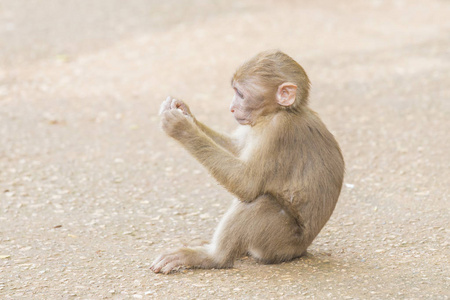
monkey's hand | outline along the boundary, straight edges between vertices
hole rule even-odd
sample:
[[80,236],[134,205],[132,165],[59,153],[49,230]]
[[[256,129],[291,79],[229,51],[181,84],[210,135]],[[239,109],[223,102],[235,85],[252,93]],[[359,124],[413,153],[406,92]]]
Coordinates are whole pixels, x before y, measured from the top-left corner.
[[195,134],[196,127],[193,119],[187,115],[183,114],[183,112],[178,109],[169,109],[161,113],[161,126],[165,133],[175,139],[179,140],[181,143],[183,138],[191,136]]
[[166,111],[176,109],[180,110],[183,114],[192,118],[194,118],[187,104],[181,100],[175,99],[169,96],[168,96],[164,102],[161,105],[159,113],[161,115]]

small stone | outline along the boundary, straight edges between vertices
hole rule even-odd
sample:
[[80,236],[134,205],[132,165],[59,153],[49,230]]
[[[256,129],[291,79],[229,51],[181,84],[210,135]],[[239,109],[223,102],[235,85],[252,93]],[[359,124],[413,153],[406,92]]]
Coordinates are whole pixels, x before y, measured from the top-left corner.
[[210,217],[211,216],[207,213],[203,213],[205,214],[201,214],[200,217],[199,215],[200,219],[209,219]]

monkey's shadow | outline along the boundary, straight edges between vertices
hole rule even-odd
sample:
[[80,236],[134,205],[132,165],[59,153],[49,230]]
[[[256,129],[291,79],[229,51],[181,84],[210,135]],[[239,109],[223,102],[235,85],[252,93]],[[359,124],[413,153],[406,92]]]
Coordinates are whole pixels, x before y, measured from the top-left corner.
[[319,252],[314,250],[310,250],[303,255],[290,261],[285,262],[278,264],[264,264],[256,260],[250,256],[246,256],[236,261],[234,268],[240,271],[253,273],[257,276],[260,276],[266,278],[268,274],[281,272],[288,275],[293,273],[301,275],[302,274],[309,275],[313,273],[320,274],[327,274],[341,272],[345,268],[345,264],[338,258],[327,252]]

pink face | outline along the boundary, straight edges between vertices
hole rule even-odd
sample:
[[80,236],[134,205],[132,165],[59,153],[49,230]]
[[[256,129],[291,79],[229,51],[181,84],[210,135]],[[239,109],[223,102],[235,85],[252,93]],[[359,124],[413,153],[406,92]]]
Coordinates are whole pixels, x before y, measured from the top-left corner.
[[244,90],[240,84],[235,81],[232,86],[235,92],[234,96],[231,103],[230,110],[233,114],[238,123],[242,125],[253,125],[254,122],[261,113],[261,109],[263,105],[262,101],[257,100],[250,96],[248,92]]

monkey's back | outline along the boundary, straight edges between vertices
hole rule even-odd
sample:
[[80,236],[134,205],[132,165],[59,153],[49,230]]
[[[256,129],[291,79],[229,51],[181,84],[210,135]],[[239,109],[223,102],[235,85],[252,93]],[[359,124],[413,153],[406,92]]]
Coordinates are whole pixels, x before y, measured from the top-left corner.
[[345,165],[338,143],[315,112],[307,108],[303,108],[301,112],[295,113],[285,113],[274,125],[270,130],[277,131],[267,134],[276,140],[267,140],[265,144],[267,150],[266,155],[273,158],[270,163],[264,165],[266,177],[266,191],[276,197],[278,201],[290,211],[298,221],[300,225],[307,232],[309,244],[320,231],[330,217],[336,205],[342,187]]

